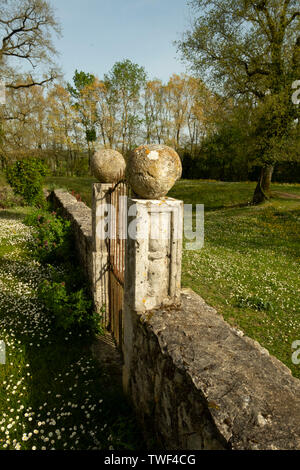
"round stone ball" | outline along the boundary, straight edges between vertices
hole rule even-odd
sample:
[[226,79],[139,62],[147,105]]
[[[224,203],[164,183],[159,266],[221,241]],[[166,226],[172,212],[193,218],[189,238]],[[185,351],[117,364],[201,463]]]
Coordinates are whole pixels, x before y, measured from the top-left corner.
[[105,183],[109,183],[116,182],[125,172],[126,165],[125,160],[121,153],[115,150],[109,149],[105,149],[101,148],[96,150],[91,160],[91,169],[93,174],[100,182]]
[[180,158],[175,150],[165,145],[143,145],[135,149],[130,155],[127,162],[126,171],[126,179],[137,196],[143,199],[158,199],[165,196],[173,186],[177,180],[181,178],[182,172],[182,166]]

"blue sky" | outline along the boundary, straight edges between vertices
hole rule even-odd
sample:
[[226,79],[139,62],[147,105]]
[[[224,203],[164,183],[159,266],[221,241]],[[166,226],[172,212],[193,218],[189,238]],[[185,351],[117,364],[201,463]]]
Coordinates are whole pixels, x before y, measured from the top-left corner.
[[60,65],[65,75],[66,80],[71,81],[75,69],[95,74],[100,78],[111,69],[115,62],[127,58],[140,65],[144,66],[150,78],[158,77],[166,82],[171,74],[185,72],[186,68],[181,62],[172,41],[179,39],[190,23],[190,9],[187,4],[187,0],[50,0],[56,11],[56,15],[62,24],[63,38],[54,41],[60,55],[56,62]]

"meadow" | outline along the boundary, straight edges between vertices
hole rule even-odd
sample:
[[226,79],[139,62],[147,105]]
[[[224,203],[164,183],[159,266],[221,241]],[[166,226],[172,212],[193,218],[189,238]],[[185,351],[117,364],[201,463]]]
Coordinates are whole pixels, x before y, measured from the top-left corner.
[[71,329],[65,330],[56,328],[52,317],[46,309],[38,294],[39,286],[54,275],[66,280],[70,275],[69,266],[60,265],[54,268],[48,264],[42,264],[33,254],[31,245],[35,228],[23,224],[23,218],[33,210],[27,207],[15,208],[0,211],[0,340],[6,343],[6,364],[0,364],[0,450],[44,450],[139,449],[143,444],[131,407],[124,396],[119,381],[112,377],[109,369],[102,366],[93,357],[90,346],[94,338],[87,327],[75,331]]
[[[242,330],[249,336],[256,340],[290,368],[295,376],[300,378],[300,366],[292,363],[292,343],[300,338],[300,185],[292,184],[272,184],[273,197],[263,205],[255,206],[250,205],[255,183],[233,183],[210,181],[180,180],[168,195],[182,200],[188,204],[205,204],[205,247],[198,251],[183,251],[182,280],[183,286],[192,288],[220,313],[232,325]],[[92,178],[47,178],[47,188],[62,187],[81,195],[82,200],[90,206]]]

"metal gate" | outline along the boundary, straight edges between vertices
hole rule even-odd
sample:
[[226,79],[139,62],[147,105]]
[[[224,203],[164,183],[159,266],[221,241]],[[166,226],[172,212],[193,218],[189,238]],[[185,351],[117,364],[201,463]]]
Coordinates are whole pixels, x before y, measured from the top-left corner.
[[125,247],[127,224],[127,206],[125,197],[128,197],[128,188],[126,182],[122,179],[110,190],[110,202],[111,206],[110,219],[110,232],[108,248],[109,262],[109,328],[118,346],[122,349],[123,331],[123,308],[124,286],[125,258]]

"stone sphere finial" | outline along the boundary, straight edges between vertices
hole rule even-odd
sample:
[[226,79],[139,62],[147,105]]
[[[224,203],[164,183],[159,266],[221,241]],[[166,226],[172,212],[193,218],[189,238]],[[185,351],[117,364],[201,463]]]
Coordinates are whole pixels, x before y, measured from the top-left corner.
[[100,182],[105,183],[111,183],[117,181],[120,175],[124,174],[126,166],[125,160],[121,153],[115,150],[102,148],[98,148],[92,157],[91,162],[91,169],[93,174]]
[[126,171],[126,178],[136,195],[144,199],[158,199],[165,196],[182,174],[182,166],[180,158],[175,150],[165,145],[155,145],[143,145],[135,149],[130,155],[127,162]]

